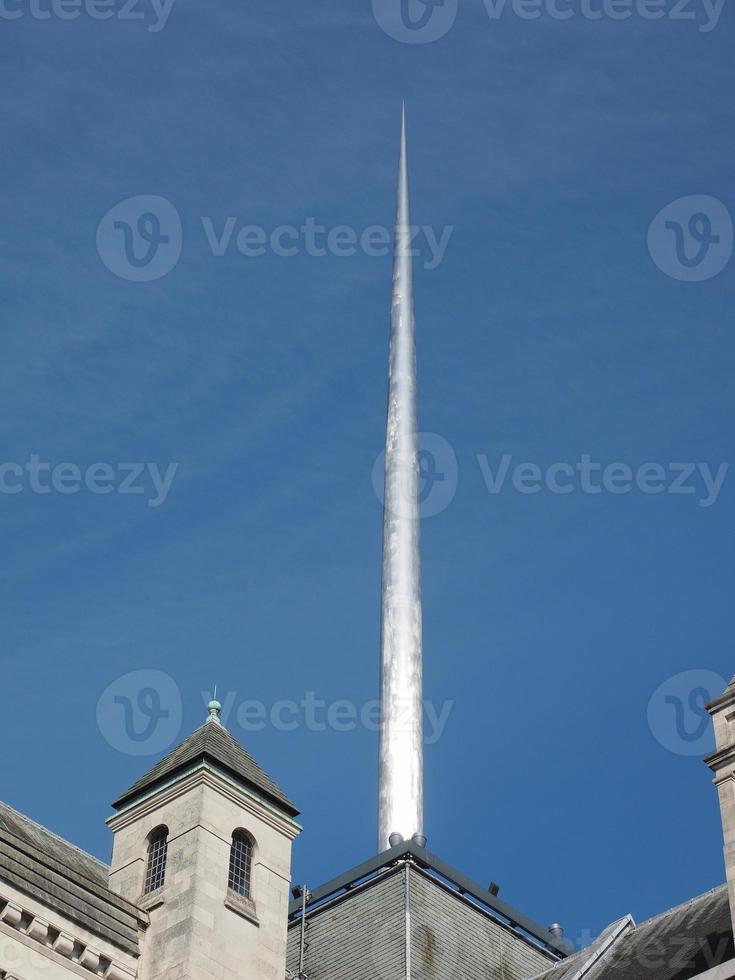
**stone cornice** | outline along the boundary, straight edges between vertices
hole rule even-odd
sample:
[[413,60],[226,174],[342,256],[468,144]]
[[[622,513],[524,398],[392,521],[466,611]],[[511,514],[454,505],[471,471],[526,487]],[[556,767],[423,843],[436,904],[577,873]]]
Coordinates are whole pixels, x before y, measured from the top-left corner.
[[725,747],[704,758],[704,763],[716,774],[727,765],[735,765],[735,744]]
[[106,821],[112,831],[116,832],[130,825],[164,805],[201,786],[212,789],[264,822],[291,840],[295,839],[302,829],[297,822],[256,793],[242,786],[210,762],[200,761],[190,768],[124,808]]
[[135,980],[137,973],[121,962],[108,957],[82,939],[75,936],[64,927],[56,927],[51,922],[0,894],[0,933],[10,936],[23,945],[56,962],[60,963],[68,970],[84,978],[97,977],[106,980]]
[[735,676],[730,682],[723,693],[709,702],[705,706],[710,714],[729,706],[735,704]]

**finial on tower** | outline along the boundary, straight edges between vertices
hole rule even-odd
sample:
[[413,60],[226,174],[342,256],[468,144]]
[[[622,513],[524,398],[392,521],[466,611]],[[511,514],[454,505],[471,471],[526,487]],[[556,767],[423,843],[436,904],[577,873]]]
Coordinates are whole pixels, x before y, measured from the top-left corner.
[[381,621],[381,715],[379,781],[379,851],[386,850],[392,840],[423,837],[423,714],[422,691],[422,629],[419,506],[419,460],[414,311],[405,104],[402,108],[397,193],[389,363],[388,408],[386,439]]
[[219,716],[222,708],[221,703],[215,699],[211,699],[208,704],[208,713],[207,722],[210,723],[222,724]]

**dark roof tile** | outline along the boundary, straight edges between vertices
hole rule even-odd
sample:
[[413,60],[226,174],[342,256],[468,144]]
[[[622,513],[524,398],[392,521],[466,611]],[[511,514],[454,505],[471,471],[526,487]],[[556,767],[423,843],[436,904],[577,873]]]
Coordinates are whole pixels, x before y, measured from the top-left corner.
[[119,809],[144,792],[151,789],[165,780],[180,773],[200,761],[208,760],[220,766],[237,779],[255,789],[291,816],[296,816],[299,811],[278,786],[258,765],[252,757],[218,721],[207,721],[178,746],[112,804],[115,809]]
[[611,943],[602,942],[624,919],[608,927],[595,942],[581,952],[537,976],[534,980],[588,980],[687,980],[734,957],[734,951],[727,886],[722,885],[635,926],[621,930]]
[[148,923],[147,914],[111,890],[108,885],[109,869],[106,865],[0,801],[0,877],[43,904],[128,952],[138,953],[138,929]]

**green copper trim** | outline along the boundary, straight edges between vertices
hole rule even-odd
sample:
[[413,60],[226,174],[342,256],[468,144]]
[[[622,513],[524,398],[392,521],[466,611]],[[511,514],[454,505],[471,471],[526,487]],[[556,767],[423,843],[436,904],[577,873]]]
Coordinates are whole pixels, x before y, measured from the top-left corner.
[[[292,817],[263,796],[247,783],[236,780],[221,768],[202,758],[185,769],[138,795],[132,799],[106,820],[106,824],[109,824],[144,801],[151,799],[199,770],[204,769],[216,775],[234,788],[256,800],[268,810],[300,831],[304,830],[302,826]],[[208,719],[221,725],[217,717]]]

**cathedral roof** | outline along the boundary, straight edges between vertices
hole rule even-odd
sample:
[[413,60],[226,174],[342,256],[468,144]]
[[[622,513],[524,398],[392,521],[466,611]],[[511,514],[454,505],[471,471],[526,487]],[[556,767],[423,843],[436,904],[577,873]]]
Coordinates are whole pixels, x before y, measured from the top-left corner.
[[273,780],[260,767],[251,756],[215,717],[210,718],[115,801],[112,806],[118,810],[145,792],[191,768],[198,763],[212,763],[237,781],[253,788],[261,795],[292,817],[298,815],[298,810]]
[[734,952],[727,886],[722,885],[637,925],[628,917],[609,926],[594,943],[579,953],[537,976],[534,980],[627,980],[645,975],[646,980],[677,980],[698,975],[733,958]]
[[561,940],[517,910],[412,841],[400,844],[307,894],[305,961],[301,963],[301,898],[290,904],[287,965],[292,978],[302,972],[312,980],[376,980],[479,980],[521,980],[547,969],[572,948],[553,949]]
[[108,888],[109,868],[103,863],[0,801],[0,878],[31,897],[128,952],[137,953],[139,928],[148,922],[147,914]]

